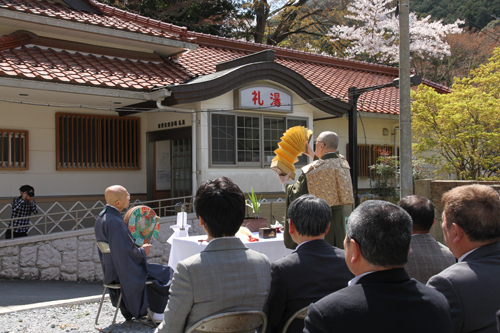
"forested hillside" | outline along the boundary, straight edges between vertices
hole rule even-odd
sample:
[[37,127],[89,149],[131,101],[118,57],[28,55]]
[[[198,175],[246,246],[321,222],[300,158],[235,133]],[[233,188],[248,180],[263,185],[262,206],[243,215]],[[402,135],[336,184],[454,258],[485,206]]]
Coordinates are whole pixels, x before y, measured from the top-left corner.
[[415,12],[422,16],[431,15],[433,19],[443,19],[443,23],[447,24],[455,22],[457,18],[463,19],[467,20],[467,26],[481,29],[487,26],[489,22],[500,18],[500,0],[410,0],[410,10]]

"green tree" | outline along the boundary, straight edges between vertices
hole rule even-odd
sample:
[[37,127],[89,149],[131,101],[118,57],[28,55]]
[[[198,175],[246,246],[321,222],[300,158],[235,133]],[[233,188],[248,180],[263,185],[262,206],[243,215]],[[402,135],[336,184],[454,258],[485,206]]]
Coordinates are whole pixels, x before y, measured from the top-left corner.
[[106,4],[125,10],[168,23],[186,27],[192,31],[228,37],[241,37],[242,31],[245,32],[248,20],[253,20],[253,13],[249,8],[245,9],[245,2],[232,0],[98,0]]
[[422,86],[413,94],[412,112],[412,129],[417,142],[414,146],[414,151],[420,155],[429,152],[433,155],[426,160],[436,165],[438,175],[453,174],[460,180],[500,180],[500,48],[496,48],[488,62],[476,69],[471,71],[469,76],[461,79],[456,79],[450,94],[439,94],[431,88]]

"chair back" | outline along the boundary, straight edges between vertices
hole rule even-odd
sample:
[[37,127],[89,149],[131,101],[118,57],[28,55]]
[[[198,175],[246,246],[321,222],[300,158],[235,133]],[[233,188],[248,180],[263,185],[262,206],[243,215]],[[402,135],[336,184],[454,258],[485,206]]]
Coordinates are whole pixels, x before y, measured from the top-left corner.
[[108,243],[103,241],[97,241],[96,243],[98,247],[103,254],[106,253],[111,253],[110,248]]
[[304,320],[307,316],[308,306],[305,307],[299,310],[289,317],[289,318],[285,324],[283,329],[282,333],[286,333],[288,329],[291,324],[295,319],[300,320]]
[[261,327],[260,332],[264,333],[267,325],[267,317],[263,312],[257,311],[240,311],[236,312],[229,312],[221,313],[210,316],[195,323],[188,328],[185,333],[201,332],[206,333],[212,332],[213,333],[233,333],[254,331]]

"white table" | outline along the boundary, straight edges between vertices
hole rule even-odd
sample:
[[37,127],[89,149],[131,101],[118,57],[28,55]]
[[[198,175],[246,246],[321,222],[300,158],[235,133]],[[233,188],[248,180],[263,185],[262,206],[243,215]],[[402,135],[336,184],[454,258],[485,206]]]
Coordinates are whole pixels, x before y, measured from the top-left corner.
[[[207,235],[199,235],[196,236],[172,238],[171,243],[171,247],[168,265],[174,269],[177,267],[177,263],[204,250],[208,244],[206,241],[202,242],[198,241],[207,239]],[[254,242],[244,241],[244,244],[251,249],[264,254],[269,258],[270,262],[273,262],[293,252],[285,247],[283,239],[283,233],[278,233],[276,238],[263,239],[259,239],[259,241]],[[258,233],[253,233],[252,236],[258,239]]]

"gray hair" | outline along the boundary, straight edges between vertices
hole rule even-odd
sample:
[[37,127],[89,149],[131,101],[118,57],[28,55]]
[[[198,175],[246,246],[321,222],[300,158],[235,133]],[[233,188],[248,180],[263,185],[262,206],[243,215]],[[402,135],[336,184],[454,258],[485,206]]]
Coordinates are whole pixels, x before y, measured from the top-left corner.
[[324,131],[326,132],[322,132],[320,135],[322,138],[321,142],[322,141],[328,149],[332,149],[337,150],[339,141],[339,136],[334,132],[328,131]]
[[395,267],[404,266],[407,262],[407,258],[411,239],[412,227],[412,221],[410,215],[403,209],[389,202],[378,200],[370,200],[364,202],[352,212],[349,218],[347,229],[347,243],[353,238],[359,245],[361,254],[366,261],[373,265],[384,267]]
[[314,195],[307,194],[299,197],[291,203],[288,209],[288,216],[294,224],[295,228],[300,235],[309,236],[318,236],[321,234],[325,233],[330,221],[331,213],[331,209],[327,202],[323,199],[315,197]]

